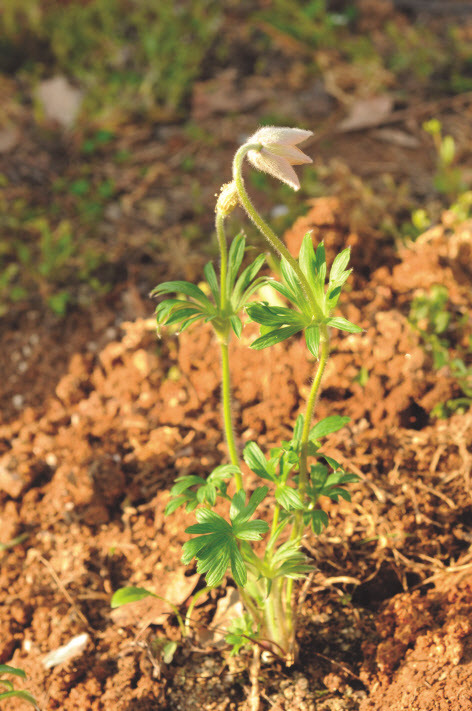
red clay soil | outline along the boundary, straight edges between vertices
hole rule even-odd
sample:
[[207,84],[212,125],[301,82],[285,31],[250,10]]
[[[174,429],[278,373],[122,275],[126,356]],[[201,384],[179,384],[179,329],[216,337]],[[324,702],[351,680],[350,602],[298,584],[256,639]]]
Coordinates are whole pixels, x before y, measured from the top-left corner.
[[[175,617],[159,601],[110,611],[111,593],[123,585],[145,586],[171,599],[185,612],[193,590],[204,586],[192,569],[185,571],[179,561],[185,528],[193,518],[180,512],[165,519],[164,511],[175,476],[190,473],[204,475],[226,458],[221,432],[218,346],[209,329],[194,328],[178,337],[167,332],[157,341],[153,318],[117,319],[118,303],[87,319],[79,315],[60,331],[26,319],[5,337],[1,354],[5,408],[0,427],[0,539],[4,544],[25,536],[1,553],[0,662],[23,667],[42,710],[244,710],[249,689],[246,660],[229,660],[211,630],[216,604],[232,584],[212,592],[195,610],[193,638],[182,643],[170,664],[163,663],[156,638],[180,639]],[[451,308],[471,313],[472,225],[440,225],[398,254],[384,247],[375,234],[352,234],[338,199],[317,199],[308,215],[298,221],[285,240],[295,254],[308,228],[316,241],[324,237],[329,261],[344,244],[352,245],[351,290],[341,304],[341,314],[365,328],[360,335],[333,334],[333,347],[317,415],[349,414],[350,424],[330,438],[326,448],[362,478],[352,489],[352,502],[326,503],[331,525],[321,536],[307,536],[306,547],[318,567],[306,585],[301,585],[299,632],[301,658],[295,668],[262,667],[260,708],[329,711],[460,711],[472,708],[472,606],[471,501],[472,412],[437,421],[430,414],[435,405],[458,395],[458,386],[446,369],[434,372],[431,358],[408,321],[409,306],[417,291],[438,283],[448,286]],[[299,339],[258,353],[247,348],[254,334],[249,326],[232,348],[235,423],[240,445],[256,437],[264,449],[287,435],[303,405],[314,366]],[[84,652],[71,660],[46,670],[43,657],[85,631],[89,636]],[[361,367],[369,379],[359,382]]]

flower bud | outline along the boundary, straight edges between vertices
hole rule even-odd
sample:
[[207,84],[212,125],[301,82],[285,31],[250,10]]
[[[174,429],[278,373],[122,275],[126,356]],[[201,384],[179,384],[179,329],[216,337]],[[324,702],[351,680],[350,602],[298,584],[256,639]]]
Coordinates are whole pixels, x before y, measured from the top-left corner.
[[216,205],[215,211],[225,215],[229,215],[239,203],[239,198],[235,182],[233,180],[231,183],[227,183],[222,186]]

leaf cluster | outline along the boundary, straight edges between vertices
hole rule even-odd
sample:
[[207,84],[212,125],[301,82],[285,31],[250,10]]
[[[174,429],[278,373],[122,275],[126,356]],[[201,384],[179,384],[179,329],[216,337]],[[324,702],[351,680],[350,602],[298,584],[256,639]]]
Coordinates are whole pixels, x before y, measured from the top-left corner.
[[257,639],[258,633],[254,628],[254,622],[252,618],[248,613],[244,613],[241,617],[234,619],[229,626],[227,635],[225,637],[225,641],[232,646],[230,654],[232,656],[236,656],[244,646],[252,646],[253,640]]
[[[0,701],[10,698],[17,698],[25,701],[31,704],[35,709],[39,709],[39,708],[35,699],[28,691],[15,689],[13,682],[9,679],[4,678],[5,674],[22,678],[26,678],[26,673],[21,669],[5,664],[0,664]],[[1,691],[2,686],[5,691]]]
[[171,498],[166,507],[165,511],[165,515],[169,515],[181,506],[185,506],[187,512],[193,511],[199,504],[204,505],[215,506],[217,495],[219,494],[228,499],[227,493],[226,480],[239,471],[239,467],[229,464],[217,466],[206,479],[196,475],[190,475],[178,477],[175,484],[170,491]]
[[200,287],[185,281],[171,281],[160,284],[151,292],[151,296],[161,296],[174,293],[180,296],[176,298],[168,298],[160,302],[156,309],[156,314],[158,326],[178,324],[181,332],[197,321],[211,322],[218,333],[224,333],[231,327],[238,338],[242,331],[242,323],[239,315],[253,293],[267,280],[262,277],[256,278],[265,260],[265,255],[260,255],[239,274],[246,249],[245,235],[240,234],[232,241],[228,256],[228,265],[226,275],[226,292],[224,301],[227,307],[222,308],[222,297],[215,270],[211,262],[206,264],[204,271],[209,297]]
[[[319,452],[322,439],[340,429],[348,422],[350,418],[337,415],[329,416],[318,422],[309,430],[308,455],[321,459],[326,463],[318,461],[310,469],[310,484],[307,488],[307,500],[302,500],[299,491],[291,486],[292,481],[297,482],[298,476],[289,477],[293,473],[298,472],[301,447],[301,438],[305,419],[301,415],[297,418],[292,439],[281,443],[281,446],[271,450],[268,460],[256,442],[249,442],[244,449],[243,458],[250,469],[260,477],[270,481],[275,485],[274,495],[278,504],[287,516],[295,511],[303,511],[305,523],[311,525],[315,533],[319,533],[328,523],[328,518],[325,512],[320,509],[315,508],[321,496],[326,496],[337,502],[340,497],[350,501],[350,493],[343,487],[347,484],[359,480],[356,475],[346,473],[342,466],[332,458]],[[283,528],[288,519],[282,515]]]
[[291,307],[272,306],[267,303],[250,304],[245,308],[251,319],[261,325],[261,336],[250,345],[253,349],[260,350],[285,340],[299,332],[304,331],[307,348],[314,357],[318,359],[320,339],[320,328],[322,324],[352,333],[362,332],[361,328],[341,317],[331,317],[331,313],[336,306],[343,286],[352,270],[347,268],[350,256],[350,248],[346,249],[336,256],[331,267],[327,288],[326,283],[327,268],[324,244],[320,243],[315,252],[309,232],[303,240],[299,256],[299,265],[305,276],[317,304],[317,315],[313,314],[308,300],[293,269],[285,259],[281,260],[282,283],[270,279],[269,284],[290,303]]
[[197,535],[184,544],[182,560],[184,564],[188,564],[195,557],[197,561],[197,571],[202,574],[206,574],[206,583],[210,588],[220,584],[229,565],[233,578],[238,586],[244,586],[247,581],[247,573],[246,566],[240,551],[239,541],[258,541],[269,528],[267,522],[262,520],[250,520],[258,506],[268,493],[268,487],[264,486],[256,489],[251,496],[247,505],[245,490],[241,490],[232,498],[229,516],[229,522],[217,513],[204,507],[196,510],[197,523],[187,528],[186,533]]

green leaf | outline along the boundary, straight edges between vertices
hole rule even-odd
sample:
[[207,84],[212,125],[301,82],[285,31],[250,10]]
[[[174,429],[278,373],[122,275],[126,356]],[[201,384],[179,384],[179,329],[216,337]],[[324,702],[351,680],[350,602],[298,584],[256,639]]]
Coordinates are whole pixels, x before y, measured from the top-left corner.
[[279,329],[271,331],[255,340],[250,346],[253,350],[260,350],[271,346],[281,342],[289,338],[302,330],[304,328],[299,325],[294,325],[290,326],[285,326]]
[[224,479],[228,478],[232,475],[240,472],[240,468],[236,465],[230,464],[224,464],[218,466],[212,471],[208,477],[207,481],[212,481],[215,485],[219,485]]
[[267,281],[268,285],[281,294],[285,298],[292,303],[296,304],[292,293],[288,287],[285,284],[278,282],[271,278],[268,278]]
[[175,483],[170,492],[171,496],[177,496],[184,492],[184,491],[192,486],[201,486],[205,484],[206,480],[199,476],[193,475],[186,475],[188,476],[178,477]]
[[196,512],[196,516],[198,523],[191,526],[184,530],[186,533],[205,534],[216,533],[214,532],[226,533],[231,532],[232,528],[230,524],[221,516],[213,510],[205,509],[198,509]]
[[316,325],[307,327],[305,330],[305,338],[307,347],[311,354],[317,359],[319,355],[320,333],[319,327]]
[[155,596],[153,593],[143,588],[135,587],[125,587],[116,591],[113,595],[111,601],[111,606],[113,609],[125,604],[138,601],[149,596]]
[[332,317],[334,318],[329,318],[326,322],[329,326],[345,331],[352,333],[359,333],[363,331],[362,328],[341,317]]
[[351,420],[348,416],[332,415],[321,420],[310,429],[310,440],[317,440],[339,430]]
[[179,333],[181,333],[186,330],[189,326],[203,318],[203,315],[198,315],[191,318],[189,318],[183,321],[180,326]]
[[167,326],[177,323],[185,319],[195,317],[202,318],[203,316],[202,312],[197,307],[193,308],[189,306],[188,308],[183,308],[177,310],[168,317],[166,323]]
[[200,549],[197,559],[197,571],[202,574],[206,574],[206,582],[209,587],[214,587],[220,584],[230,563],[232,550],[237,549],[236,543],[229,537],[216,534],[212,534],[204,537],[206,540],[206,545]]
[[307,306],[307,300],[302,290],[296,275],[289,263],[282,257],[281,264],[281,273],[286,285],[291,293],[290,300],[298,306],[300,310],[306,312]]
[[9,698],[18,698],[23,700],[31,704],[37,709],[39,708],[35,699],[30,693],[24,690],[16,690],[0,693],[0,701]]
[[277,501],[286,511],[301,510],[305,508],[298,491],[289,486],[280,486],[276,488],[275,497]]
[[316,250],[316,256],[315,254],[316,262],[316,271],[323,286],[324,286],[326,275],[326,256],[325,251],[324,242],[320,242]]
[[275,479],[275,469],[266,459],[259,446],[254,442],[248,442],[245,447],[243,453],[243,459],[252,471],[262,478],[274,481]]
[[235,537],[242,540],[250,540],[257,541],[261,539],[262,535],[266,533],[269,530],[269,526],[267,522],[262,520],[256,520],[252,521],[249,521],[238,524],[235,523],[234,527]]
[[303,326],[307,324],[307,319],[301,313],[285,307],[273,306],[262,303],[254,303],[248,306],[246,310],[251,319],[263,325],[276,327],[291,324]]
[[6,664],[0,664],[0,674],[4,674],[5,673],[17,676],[22,678],[26,678],[26,674],[24,670],[19,668],[14,667]]
[[171,664],[171,663],[176,652],[179,644],[175,641],[169,641],[163,646],[162,653],[162,658],[163,662],[167,665]]
[[[182,495],[172,499],[167,503],[165,510],[164,515],[167,516],[171,514],[181,506],[186,504],[191,501],[190,497],[186,495]],[[187,508],[187,512],[191,509]]]
[[169,293],[181,293],[194,299],[206,307],[212,305],[208,298],[199,287],[189,282],[183,281],[171,281],[169,282],[165,282],[159,285],[152,290],[150,296],[158,296]]
[[236,277],[241,265],[245,251],[245,238],[243,234],[238,234],[233,240],[230,247],[228,257],[227,280],[227,295],[230,297]]
[[231,502],[230,513],[230,519],[232,520],[244,509],[246,500],[246,492],[242,489],[236,493],[233,497]]
[[216,304],[219,308],[220,302],[220,297],[219,286],[215,271],[212,263],[210,262],[205,265],[204,270],[204,274],[214,298]]
[[235,334],[238,338],[240,338],[242,331],[242,324],[241,319],[236,315],[232,315],[230,319],[231,326]]
[[[238,525],[248,520],[254,513],[257,507],[267,495],[268,491],[268,486],[263,486],[255,489],[255,490],[251,496],[247,506],[242,507],[234,517],[230,515],[234,525]],[[233,502],[234,500],[236,497],[233,497]]]
[[295,423],[294,429],[293,432],[293,440],[298,442],[301,438],[303,430],[304,422],[304,416],[301,414],[299,414]]
[[257,256],[253,263],[249,265],[243,271],[239,277],[234,288],[231,300],[234,310],[238,311],[241,306],[241,301],[245,300],[248,296],[245,292],[258,274],[265,260],[265,255],[262,254]]
[[322,533],[323,529],[327,527],[329,523],[329,519],[327,513],[321,509],[316,509],[311,511],[309,515],[310,522],[313,532],[318,535]]
[[315,257],[315,253],[310,232],[304,236],[298,258],[299,264],[313,291],[314,290],[316,279],[315,280],[317,269],[317,261]]
[[334,309],[337,304],[340,295],[342,290],[340,285],[339,286],[332,289],[328,289],[327,296],[329,304],[328,305],[331,312]]
[[195,557],[197,558],[197,571],[202,574],[206,574],[206,582],[209,587],[217,586],[222,580],[229,564],[235,582],[241,586],[245,585],[247,578],[246,568],[236,539],[241,539],[241,546],[248,540],[260,540],[261,535],[269,529],[268,524],[264,521],[249,521],[255,510],[268,492],[268,487],[259,487],[250,498],[249,503],[245,505],[246,493],[242,490],[233,496],[230,512],[231,524],[214,511],[207,509],[197,509],[196,514],[198,523],[187,528],[185,533],[194,533],[199,535],[184,543],[182,561],[187,564]]
[[230,553],[230,562],[232,574],[234,579],[236,583],[239,587],[244,587],[247,582],[247,573],[245,564],[243,559],[236,545],[231,546]]
[[344,277],[345,270],[349,262],[351,249],[348,247],[342,251],[337,255],[333,261],[330,272],[330,278],[329,283],[336,286],[340,285],[340,280],[344,280],[342,282],[343,284],[345,280]]
[[335,460],[327,455],[323,454],[322,456],[331,468],[336,471],[337,470],[342,470],[340,463]]

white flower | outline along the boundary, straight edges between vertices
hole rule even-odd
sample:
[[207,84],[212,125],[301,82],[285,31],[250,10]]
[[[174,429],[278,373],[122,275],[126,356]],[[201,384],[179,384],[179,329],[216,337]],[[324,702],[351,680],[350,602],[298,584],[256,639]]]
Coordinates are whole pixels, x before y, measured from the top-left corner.
[[248,152],[248,159],[254,167],[275,177],[287,184],[295,190],[300,189],[300,183],[292,165],[312,163],[312,159],[295,146],[313,135],[311,131],[295,128],[270,126],[261,128],[247,140],[246,144],[261,144],[260,150],[252,150]]

